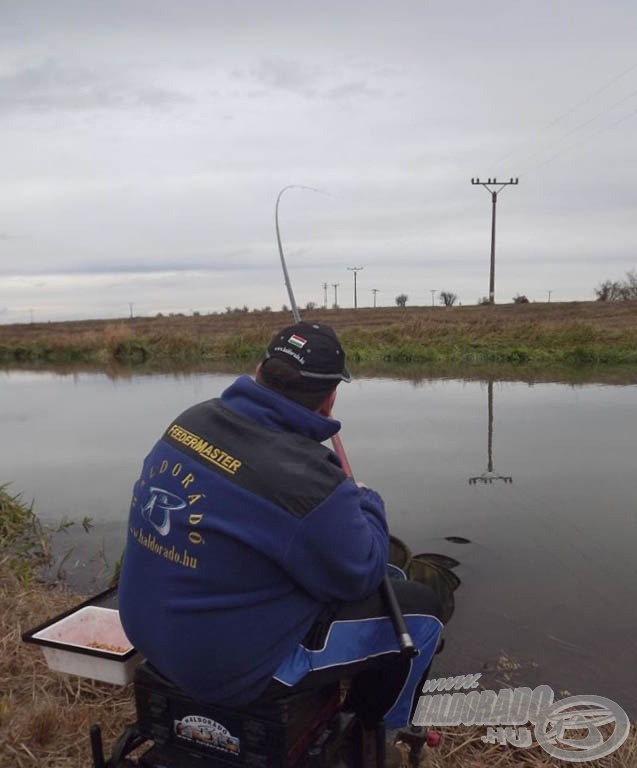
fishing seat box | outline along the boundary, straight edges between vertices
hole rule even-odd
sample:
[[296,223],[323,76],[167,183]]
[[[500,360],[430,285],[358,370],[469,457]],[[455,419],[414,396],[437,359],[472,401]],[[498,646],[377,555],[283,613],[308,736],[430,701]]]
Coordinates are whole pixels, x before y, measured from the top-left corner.
[[148,662],[143,662],[135,671],[134,685],[138,730],[155,744],[141,759],[140,766],[174,768],[244,766],[248,768],[293,768],[301,756],[341,706],[342,694],[339,684],[320,689],[254,703],[244,708],[232,708],[197,701],[186,694],[157,672]]

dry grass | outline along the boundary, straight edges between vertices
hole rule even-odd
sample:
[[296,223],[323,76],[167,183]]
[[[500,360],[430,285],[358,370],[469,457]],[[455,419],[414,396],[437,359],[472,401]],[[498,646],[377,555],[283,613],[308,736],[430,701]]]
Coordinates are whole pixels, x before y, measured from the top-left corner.
[[[637,301],[617,302],[592,302],[509,304],[489,306],[377,308],[302,311],[302,319],[330,323],[345,337],[395,341],[400,338],[429,339],[433,342],[450,337],[478,341],[518,340],[529,343],[551,339],[558,343],[565,337],[582,342],[610,342],[619,335],[637,341]],[[155,340],[170,339],[205,342],[228,340],[233,344],[241,344],[242,339],[253,341],[266,341],[274,331],[291,321],[290,312],[251,312],[194,316],[154,317],[140,317],[118,321],[94,320],[54,323],[0,325],[0,345],[91,346],[98,340],[112,348],[139,338]]]
[[580,765],[592,768],[637,768],[637,726],[633,725],[628,739],[616,752],[603,758],[587,763],[575,763],[557,759],[547,754],[535,741],[531,747],[523,749],[517,749],[509,745],[487,744],[481,741],[486,732],[486,727],[459,727],[438,729],[442,735],[441,745],[435,748],[425,748],[422,768],[565,768]]
[[[539,371],[551,366],[572,369],[621,367],[637,368],[637,301],[623,301],[451,307],[388,307],[351,310],[315,310],[303,313],[303,319],[332,324],[340,334],[350,363],[416,363],[438,368],[445,366],[513,365]],[[106,367],[118,363],[129,365],[171,363],[176,365],[257,359],[274,332],[292,321],[289,312],[267,312],[261,311],[191,316],[129,318],[118,321],[92,320],[57,323],[0,325],[0,361],[8,364],[85,362]]]
[[21,633],[80,601],[60,586],[48,586],[38,583],[26,586],[18,580],[5,559],[0,561],[0,766],[20,768],[86,768],[90,765],[89,726],[98,721],[102,726],[106,743],[110,745],[126,723],[135,719],[131,687],[122,688],[52,672],[47,668],[41,650],[21,642]]

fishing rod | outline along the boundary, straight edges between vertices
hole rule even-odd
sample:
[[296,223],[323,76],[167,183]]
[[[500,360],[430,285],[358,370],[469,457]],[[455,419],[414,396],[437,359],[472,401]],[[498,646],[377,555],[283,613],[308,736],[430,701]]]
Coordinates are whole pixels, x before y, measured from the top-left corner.
[[[393,625],[402,655],[414,657],[418,652],[409,633],[392,585],[389,577],[385,574],[380,586],[380,592]],[[285,260],[281,241],[278,216],[278,210],[281,197],[286,190],[293,188],[304,189],[321,193],[322,191],[314,188],[300,185],[288,185],[279,192],[276,202],[275,211],[275,222],[278,247],[286,286],[295,323],[301,322],[301,317],[295,299]],[[334,450],[341,462],[344,473],[353,480],[353,473],[345,452],[340,436],[336,433],[331,439]]]

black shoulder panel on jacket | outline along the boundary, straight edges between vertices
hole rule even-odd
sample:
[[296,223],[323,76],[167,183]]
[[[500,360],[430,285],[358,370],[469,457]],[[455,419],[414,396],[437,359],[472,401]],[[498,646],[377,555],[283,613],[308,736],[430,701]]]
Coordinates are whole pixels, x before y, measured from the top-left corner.
[[193,406],[178,417],[166,430],[163,439],[211,471],[246,490],[274,503],[297,517],[303,517],[324,500],[347,476],[333,461],[331,451],[320,443],[295,433],[272,431],[247,419],[224,407],[217,398]]

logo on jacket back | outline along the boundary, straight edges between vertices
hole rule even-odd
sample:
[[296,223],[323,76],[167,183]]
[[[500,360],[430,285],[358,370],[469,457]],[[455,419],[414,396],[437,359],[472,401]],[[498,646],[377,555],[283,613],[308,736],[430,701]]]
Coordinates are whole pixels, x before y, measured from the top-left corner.
[[141,509],[142,517],[150,523],[160,535],[164,536],[168,535],[171,526],[170,515],[171,511],[177,511],[183,509],[187,506],[186,502],[178,496],[172,493],[156,487],[151,487],[148,500]]

